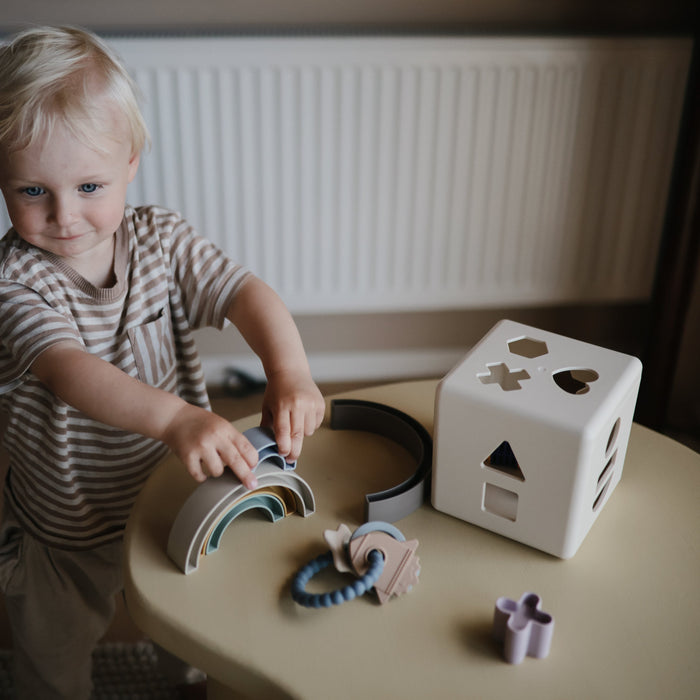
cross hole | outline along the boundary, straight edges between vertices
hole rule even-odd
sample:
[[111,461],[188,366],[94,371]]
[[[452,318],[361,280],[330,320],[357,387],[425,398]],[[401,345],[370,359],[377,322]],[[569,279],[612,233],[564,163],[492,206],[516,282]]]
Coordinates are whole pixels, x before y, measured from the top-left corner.
[[521,389],[520,381],[530,379],[530,375],[523,369],[511,371],[505,363],[487,365],[489,373],[481,373],[476,375],[483,384],[497,384],[505,391],[517,390]]

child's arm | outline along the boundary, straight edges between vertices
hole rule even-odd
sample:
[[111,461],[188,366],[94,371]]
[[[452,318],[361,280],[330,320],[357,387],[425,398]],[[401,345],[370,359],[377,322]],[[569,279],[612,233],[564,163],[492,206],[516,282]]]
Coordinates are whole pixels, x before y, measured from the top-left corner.
[[94,419],[123,430],[141,434],[164,442],[183,462],[192,476],[198,481],[203,481],[208,475],[219,476],[227,465],[249,489],[255,488],[257,483],[251,470],[258,462],[258,453],[248,440],[227,421],[211,412],[188,403],[175,395],[140,382],[109,363],[87,352],[77,343],[65,341],[48,348],[33,363],[31,371],[47,388],[64,401]]
[[263,400],[262,415],[262,424],[273,428],[279,452],[289,461],[295,461],[300,454],[304,436],[312,434],[321,424],[325,410],[325,402],[311,375],[302,342],[295,324],[288,310],[277,294],[259,278],[250,277],[237,293],[228,310],[227,316],[236,326],[252,349],[261,359],[268,384]]

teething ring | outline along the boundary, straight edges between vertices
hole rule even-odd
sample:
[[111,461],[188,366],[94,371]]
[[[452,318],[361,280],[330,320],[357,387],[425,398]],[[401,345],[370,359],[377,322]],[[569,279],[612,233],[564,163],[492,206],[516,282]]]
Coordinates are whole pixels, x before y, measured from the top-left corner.
[[[373,588],[380,603],[384,603],[393,596],[408,592],[417,581],[420,570],[418,557],[414,554],[419,542],[415,539],[408,542],[398,529],[386,522],[374,521],[362,525],[353,534],[346,525],[342,524],[335,530],[325,530],[323,535],[331,549],[312,560],[298,571],[292,580],[291,594],[294,601],[305,607],[321,608],[337,605],[362,595]],[[354,583],[336,590],[319,594],[308,593],[305,589],[312,577],[332,564],[340,573],[354,573],[357,578]]]
[[369,565],[367,572],[352,583],[340,589],[324,593],[316,594],[308,593],[305,589],[309,581],[318,573],[333,564],[333,553],[329,551],[315,558],[299,570],[292,581],[291,592],[293,600],[304,607],[315,608],[329,607],[337,605],[363,595],[374,586],[384,570],[385,560],[384,555],[376,548],[366,554]]

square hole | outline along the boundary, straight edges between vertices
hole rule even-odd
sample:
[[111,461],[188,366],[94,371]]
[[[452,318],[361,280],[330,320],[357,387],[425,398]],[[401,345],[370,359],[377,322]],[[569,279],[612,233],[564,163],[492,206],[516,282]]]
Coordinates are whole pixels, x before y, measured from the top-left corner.
[[517,516],[518,494],[514,492],[489,483],[485,483],[483,495],[483,510],[511,521],[515,522]]

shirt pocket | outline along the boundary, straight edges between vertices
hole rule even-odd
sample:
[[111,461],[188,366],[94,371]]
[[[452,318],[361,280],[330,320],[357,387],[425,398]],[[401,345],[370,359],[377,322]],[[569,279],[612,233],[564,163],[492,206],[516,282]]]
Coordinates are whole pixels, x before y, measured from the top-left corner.
[[176,359],[174,340],[168,307],[161,309],[155,319],[144,324],[127,330],[139,378],[144,382],[152,386],[160,386],[174,374]]

